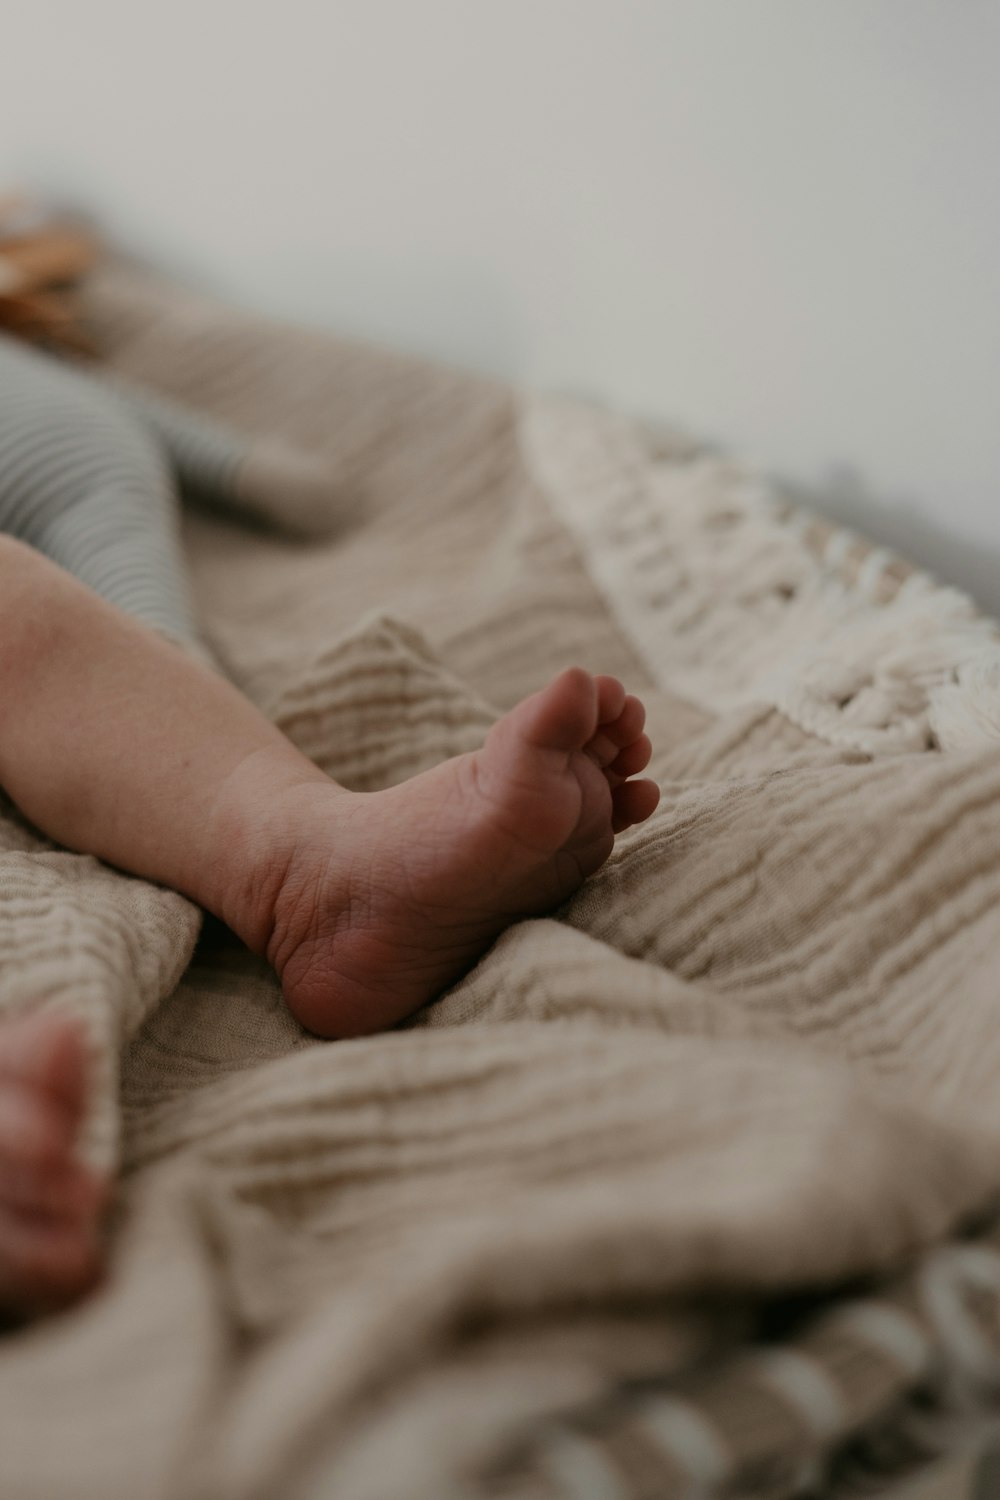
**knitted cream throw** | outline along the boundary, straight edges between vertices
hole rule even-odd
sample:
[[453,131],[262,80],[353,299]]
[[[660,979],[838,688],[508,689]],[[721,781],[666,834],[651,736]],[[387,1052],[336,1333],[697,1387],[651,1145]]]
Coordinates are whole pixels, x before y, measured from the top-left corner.
[[[518,399],[506,388],[316,334],[275,329],[119,268],[93,284],[89,308],[108,365],[249,432],[267,431],[329,462],[354,518],[334,539],[308,546],[193,514],[187,531],[196,589],[211,643],[236,680],[328,772],[358,789],[382,787],[480,742],[491,717],[570,660],[623,676],[647,695],[664,803],[556,918],[519,924],[412,1026],[381,1038],[315,1043],[285,1013],[272,975],[213,925],[195,952],[200,918],[186,900],[45,844],[8,809],[0,827],[0,1008],[65,1005],[85,1016],[97,1062],[88,1150],[123,1170],[106,1284],[76,1311],[0,1340],[0,1494],[7,1500],[405,1500],[713,1495],[738,1479],[748,1494],[791,1494],[904,1414],[904,1397],[935,1374],[934,1399],[949,1422],[991,1397],[1000,1260],[989,1240],[934,1250],[1000,1191],[1000,727],[997,631],[961,596],[785,504],[740,468],[586,407]],[[880,1278],[859,1302],[857,1277]]]

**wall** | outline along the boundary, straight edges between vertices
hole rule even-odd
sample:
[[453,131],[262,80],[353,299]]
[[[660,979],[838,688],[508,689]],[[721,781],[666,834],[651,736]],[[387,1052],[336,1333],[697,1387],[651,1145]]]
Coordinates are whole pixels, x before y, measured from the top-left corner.
[[811,486],[823,504],[970,588],[1000,612],[1000,200],[996,181],[1000,126],[1000,5],[986,0],[355,0],[177,0],[156,7],[131,0],[11,0],[0,62],[0,181],[35,182],[91,206],[138,248],[258,305],[532,382],[601,394],[642,413],[678,419]]

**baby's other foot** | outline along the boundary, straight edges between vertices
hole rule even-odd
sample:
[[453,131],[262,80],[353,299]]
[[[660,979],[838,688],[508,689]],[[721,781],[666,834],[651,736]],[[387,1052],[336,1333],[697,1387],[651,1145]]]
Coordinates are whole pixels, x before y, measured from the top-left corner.
[[462,974],[509,923],[556,908],[608,858],[616,833],[651,816],[659,798],[655,782],[630,779],[647,766],[652,748],[643,731],[644,708],[617,680],[570,668],[507,714],[492,728],[481,750],[454,758],[402,784],[378,793],[350,793],[332,783],[309,781],[280,798],[280,829],[267,854],[273,875],[258,886],[271,894],[257,943],[276,968],[290,1009],[311,1031],[333,1038],[379,1031],[411,1013]]
[[99,1212],[106,1195],[106,1186],[75,1160],[73,1152],[84,1104],[86,1061],[78,1026],[65,1017],[39,1015],[0,1023],[0,1305],[5,1313],[35,1312],[60,1305],[84,1291],[95,1279],[98,1269],[96,1233]]

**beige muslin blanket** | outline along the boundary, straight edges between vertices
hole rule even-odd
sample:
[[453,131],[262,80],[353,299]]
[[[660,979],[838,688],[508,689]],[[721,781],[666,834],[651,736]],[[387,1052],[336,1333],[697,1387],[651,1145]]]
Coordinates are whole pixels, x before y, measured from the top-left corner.
[[663,805],[561,912],[510,928],[468,976],[397,1033],[333,1045],[312,1040],[287,1016],[269,971],[182,898],[46,844],[8,808],[0,828],[0,1009],[65,1006],[84,1017],[96,1059],[87,1151],[121,1172],[105,1285],[76,1311],[0,1339],[0,1495],[5,1500],[543,1500],[799,1493],[806,1483],[846,1484],[888,1432],[917,1458],[993,1398],[1000,1268],[987,1217],[1000,1186],[1000,637],[965,598],[789,504],[745,468],[596,408],[523,396],[502,386],[316,333],[279,329],[119,266],[93,282],[87,307],[107,364],[246,430],[268,430],[329,463],[340,518],[334,536],[307,545],[205,513],[189,515],[187,540],[208,642],[229,673],[326,771],[360,790],[385,786],[479,743],[494,716],[568,662],[618,674],[647,696]]

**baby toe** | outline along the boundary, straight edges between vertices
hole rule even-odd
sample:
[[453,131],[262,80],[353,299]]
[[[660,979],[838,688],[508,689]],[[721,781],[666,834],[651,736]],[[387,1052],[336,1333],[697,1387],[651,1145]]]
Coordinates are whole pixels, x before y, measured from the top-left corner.
[[0,1083],[0,1161],[29,1170],[46,1171],[63,1164],[71,1148],[73,1132],[72,1124],[66,1113],[45,1094],[10,1081]]
[[609,724],[619,717],[625,704],[627,696],[623,685],[618,678],[598,673],[594,678],[597,690],[598,724],[602,725]]
[[0,1301],[6,1306],[34,1310],[62,1302],[86,1289],[96,1278],[99,1267],[96,1232],[93,1225],[73,1221],[55,1220],[21,1210],[0,1208]]
[[[601,716],[596,732],[585,748],[587,754],[605,771],[613,770],[624,776],[634,774],[634,771],[620,771],[617,761],[623,749],[630,746],[640,738],[645,721],[645,709],[640,699],[626,693],[616,678],[597,678],[599,703],[602,695],[609,708],[618,708],[613,718]],[[602,688],[601,684],[612,684],[621,691],[614,695],[609,688]],[[648,761],[648,757],[633,769],[642,769]]]
[[627,781],[612,790],[612,805],[613,809],[612,828],[616,834],[635,824],[642,822],[649,818],[658,804],[660,795],[659,789],[655,782],[645,779],[638,781]]
[[580,668],[568,668],[552,680],[546,688],[524,700],[494,726],[492,733],[514,731],[524,743],[537,749],[572,752],[582,748],[591,738],[596,728],[597,689],[593,677]]
[[628,778],[645,769],[651,759],[652,751],[651,741],[645,733],[641,733],[638,737],[618,752],[610,765],[610,770],[618,776]]
[[0,1087],[7,1080],[44,1093],[60,1105],[74,1121],[78,1119],[84,1104],[86,1076],[86,1053],[79,1025],[68,1017],[49,1013],[22,1017],[0,1026]]
[[68,1159],[43,1166],[0,1158],[0,1203],[10,1208],[34,1211],[59,1218],[82,1219],[95,1217],[105,1204],[109,1194],[108,1184],[79,1163]]
[[622,709],[615,721],[602,727],[605,733],[612,739],[619,749],[631,744],[643,732],[646,716],[645,707],[640,699],[631,694],[626,696]]

